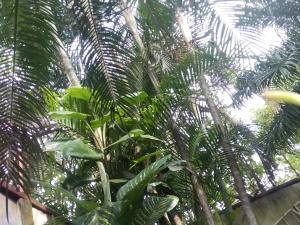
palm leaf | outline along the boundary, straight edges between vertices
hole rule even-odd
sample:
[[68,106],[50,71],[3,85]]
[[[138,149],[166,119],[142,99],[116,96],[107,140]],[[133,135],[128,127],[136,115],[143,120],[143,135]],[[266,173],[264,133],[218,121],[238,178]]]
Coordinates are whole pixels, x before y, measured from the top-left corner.
[[80,34],[80,40],[82,48],[81,58],[82,57],[86,73],[85,84],[93,90],[93,94],[95,101],[95,107],[100,115],[114,110],[117,105],[126,111],[130,111],[130,107],[127,106],[128,104],[125,99],[120,97],[131,93],[131,84],[128,80],[128,76],[134,71],[132,69],[128,69],[133,54],[126,48],[126,44],[118,34],[112,28],[105,27],[101,12],[107,12],[107,7],[111,7],[110,3],[101,2],[98,4],[90,0],[78,0],[74,12],[78,19]]
[[56,7],[54,3],[45,0],[37,1],[26,0],[24,1],[15,0],[2,2],[2,6],[0,10],[0,15],[2,19],[0,26],[0,56],[0,141],[0,177],[1,181],[13,182],[24,187],[29,183],[29,179],[26,174],[30,168],[30,161],[37,161],[41,155],[41,150],[33,151],[30,148],[31,145],[36,145],[34,136],[44,126],[40,118],[45,112],[42,90],[51,80],[50,64],[54,62],[56,49],[57,45],[55,41],[55,31],[53,30],[54,18],[51,9]]
[[265,149],[266,154],[274,154],[279,153],[283,150],[294,151],[295,145],[299,143],[299,134],[300,120],[299,122],[300,114],[300,107],[295,106],[291,105],[282,105],[281,107],[275,116],[269,129],[266,133],[264,137]]
[[283,47],[271,52],[269,56],[264,60],[259,61],[256,65],[254,70],[250,70],[245,72],[242,76],[238,78],[237,86],[238,90],[235,97],[240,101],[244,98],[250,97],[254,94],[260,93],[264,88],[269,87],[277,87],[281,89],[286,89],[290,90],[294,85],[294,84],[299,82],[300,51],[299,48],[290,42],[286,42]]

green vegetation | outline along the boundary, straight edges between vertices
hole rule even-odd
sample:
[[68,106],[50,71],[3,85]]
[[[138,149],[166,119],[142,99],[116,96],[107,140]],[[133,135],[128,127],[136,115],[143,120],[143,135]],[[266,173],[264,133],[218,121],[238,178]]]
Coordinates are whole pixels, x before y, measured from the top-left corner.
[[[21,188],[51,209],[55,216],[47,224],[96,225],[100,224],[117,225],[145,224],[178,225],[186,224],[213,225],[221,224],[220,212],[224,211],[223,220],[230,225],[234,217],[233,204],[240,202],[248,225],[257,225],[250,203],[249,198],[281,183],[299,176],[300,110],[299,102],[300,84],[300,20],[300,5],[297,1],[281,0],[244,0],[227,1],[213,0],[115,0],[111,1],[103,0],[3,0],[0,9],[0,180]],[[266,89],[277,90],[265,92],[265,97],[278,103],[270,103],[263,109],[257,112],[255,124],[247,124],[230,115],[234,107],[240,107],[255,94],[261,96]],[[267,50],[262,35],[265,28],[271,28],[282,34],[282,44]]]

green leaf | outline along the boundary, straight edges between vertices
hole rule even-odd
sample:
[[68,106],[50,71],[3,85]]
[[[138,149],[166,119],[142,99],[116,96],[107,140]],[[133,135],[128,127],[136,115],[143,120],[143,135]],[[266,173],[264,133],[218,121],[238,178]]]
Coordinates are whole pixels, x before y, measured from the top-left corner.
[[49,151],[57,151],[62,152],[63,155],[78,158],[92,160],[99,160],[103,158],[103,154],[100,154],[96,152],[96,151],[92,149],[80,139],[74,139],[76,140],[63,141],[55,142],[51,142],[46,145],[46,150]]
[[163,142],[164,141],[153,136],[145,134],[146,135],[142,135],[139,137],[146,139],[150,139],[151,140]]
[[136,211],[134,218],[134,220],[132,224],[137,225],[151,225],[158,221],[164,214],[165,213],[173,209],[177,204],[179,200],[176,196],[171,196],[161,197],[152,196],[148,197],[144,200],[141,208],[137,210]]
[[65,90],[65,91],[67,94],[63,97],[65,98],[70,97],[80,99],[88,102],[90,100],[91,96],[91,94],[88,88],[84,87],[71,87]]
[[85,212],[88,212],[95,209],[97,207],[97,203],[92,201],[81,200],[77,198],[74,194],[65,189],[60,186],[54,186],[47,182],[33,181],[35,183],[41,186],[47,193],[49,195],[54,199],[57,201],[66,202],[71,202],[76,203],[77,207],[78,207]]
[[137,176],[132,179],[120,188],[117,194],[117,200],[120,201],[125,200],[130,201],[134,201],[141,196],[145,188],[150,181],[154,179],[157,174],[166,167],[167,161],[172,157],[169,155],[164,157],[153,163],[140,172]]
[[141,138],[153,140],[158,141],[163,141],[159,139],[150,135],[144,135],[144,131],[140,129],[135,129],[131,131],[126,135],[125,135],[115,142],[111,144],[105,148],[103,149],[107,149],[113,146],[121,143],[133,138]]
[[115,142],[111,144],[102,150],[105,150],[115,145],[119,144],[128,140],[132,138],[132,137],[134,137],[129,134],[126,135],[122,137],[118,140]]
[[116,215],[113,209],[111,208],[107,208],[101,207],[75,219],[74,224],[77,225],[117,225],[119,224],[116,219]]
[[118,184],[119,183],[125,183],[129,180],[125,179],[110,179],[109,182],[112,183]]
[[144,131],[140,129],[133,129],[135,130],[131,130],[129,133],[130,135],[134,137],[138,137],[144,134]]
[[134,164],[129,168],[131,169],[137,165],[139,163],[148,159],[149,159],[154,156],[159,156],[163,154],[163,151],[161,150],[159,150],[154,152],[141,156],[143,157],[136,158],[138,159],[133,160]]
[[136,105],[143,102],[148,96],[146,92],[142,91],[140,92],[138,92],[133,94],[127,95],[121,98],[121,99],[126,101],[128,103],[132,105]]
[[71,111],[53,111],[55,112],[50,112],[49,114],[51,119],[56,120],[73,119],[86,120],[89,115],[87,114]]
[[91,127],[95,129],[101,127],[111,119],[111,114],[109,113],[105,115],[99,119],[96,119],[91,121]]

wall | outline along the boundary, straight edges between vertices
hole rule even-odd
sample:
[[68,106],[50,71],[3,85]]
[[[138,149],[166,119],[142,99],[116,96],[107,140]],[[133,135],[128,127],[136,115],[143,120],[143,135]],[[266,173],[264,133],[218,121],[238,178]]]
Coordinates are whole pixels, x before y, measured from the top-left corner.
[[6,205],[6,197],[1,192],[0,195],[0,225],[43,225],[47,221],[49,216],[43,212],[35,208],[32,208],[30,204],[25,200],[21,198],[17,200],[8,199],[8,213],[9,223],[7,222]]
[[[285,187],[284,187],[265,195],[251,203],[252,207],[257,219],[258,225],[300,225],[300,181],[293,184]],[[235,215],[235,219],[233,225],[247,225],[244,214],[239,207],[234,213]]]

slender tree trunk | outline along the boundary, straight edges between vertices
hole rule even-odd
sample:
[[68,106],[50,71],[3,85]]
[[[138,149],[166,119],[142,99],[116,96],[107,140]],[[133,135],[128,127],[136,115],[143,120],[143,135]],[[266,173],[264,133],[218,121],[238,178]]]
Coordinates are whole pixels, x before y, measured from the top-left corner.
[[263,184],[262,184],[260,179],[256,174],[253,168],[251,167],[249,167],[249,169],[251,173],[251,174],[255,181],[257,186],[259,189],[261,193],[265,193],[266,191],[266,190]]
[[[208,223],[210,225],[215,225],[211,211],[207,201],[207,198],[203,190],[202,186],[199,182],[191,164],[189,162],[189,156],[186,148],[182,140],[179,130],[176,125],[175,121],[171,117],[169,124],[173,138],[174,138],[176,147],[178,152],[184,160],[188,162],[187,169],[191,172],[190,176],[192,184],[192,186],[203,209]],[[142,55],[144,55],[147,63],[147,71],[151,81],[158,95],[159,93],[159,82],[156,75],[153,70],[145,54],[146,54],[145,47],[138,33],[136,21],[129,8],[128,9],[125,0],[119,0],[120,6],[127,26],[132,36]]]
[[150,79],[157,93],[159,93],[159,83],[158,79],[151,66],[151,64],[147,58],[146,53],[146,49],[140,36],[138,32],[136,20],[132,14],[130,8],[128,8],[125,0],[119,0],[120,6],[122,10],[122,14],[125,20],[127,26],[129,30],[133,37],[134,41],[143,57],[145,58],[147,65],[147,71]]
[[[60,38],[59,38],[57,34],[56,39],[58,46],[58,53],[60,60],[60,64],[61,68],[68,79],[70,83],[70,86],[80,86],[80,82],[77,76],[70,59],[66,52],[64,48],[64,45]],[[57,28],[56,28],[55,24],[52,24],[53,29],[57,32]],[[51,10],[50,8],[49,10]]]
[[169,214],[170,216],[172,225],[183,225],[182,221],[180,217],[177,213],[176,210],[172,210]]
[[[63,71],[67,77],[69,81],[71,86],[80,86],[80,82],[77,76],[76,75],[75,71],[67,54],[63,48],[63,47],[58,48],[59,54],[61,60],[60,64],[62,68]],[[63,46],[62,42],[58,39],[60,43],[59,44]]]
[[[204,74],[198,74],[200,83],[200,87],[206,99],[207,104],[210,110],[211,115],[215,124],[220,128],[223,135],[223,139],[221,145],[226,156],[229,164],[230,169],[234,179],[235,188],[239,195],[242,205],[247,221],[249,225],[257,225],[256,218],[252,210],[248,196],[245,188],[244,181],[242,177],[235,157],[230,145],[229,139],[228,139],[226,130],[222,122],[216,105],[214,101],[205,77]],[[185,20],[181,12],[178,8],[176,17],[179,27],[185,27],[185,29],[181,29],[185,41],[189,48],[191,48],[191,36],[192,36],[187,24],[185,25],[181,22]]]
[[[75,71],[68,56],[63,48],[63,44],[61,40],[57,37],[58,44],[60,45],[60,48],[58,49],[60,58],[61,58],[61,66],[70,83],[70,87],[75,86],[80,87],[81,85],[79,80],[77,76],[76,75]],[[105,170],[105,168],[102,162],[97,162],[98,167],[102,185],[102,187],[104,195],[104,204],[108,206],[111,202],[111,198],[110,187],[108,176]],[[101,129],[100,131],[99,128],[94,131],[93,136],[94,142],[95,140],[96,147],[102,151],[103,147],[101,145],[102,142],[100,136],[101,138]]]
[[276,168],[276,166],[274,166],[274,161],[267,155],[262,152],[261,151],[262,148],[256,148],[255,146],[255,151],[258,155],[262,163],[264,169],[267,175],[269,181],[272,185],[274,188],[276,185],[276,184],[274,172],[274,168]]
[[214,225],[215,223],[208,203],[207,198],[202,186],[199,182],[196,174],[193,169],[192,165],[189,162],[189,156],[184,143],[183,142],[178,129],[174,123],[170,123],[171,129],[171,131],[178,151],[182,158],[187,161],[187,168],[190,172],[190,177],[192,185],[193,188],[196,194],[198,201],[199,201],[206,218],[209,225]]
[[205,78],[203,74],[199,74],[200,86],[203,93],[206,98],[207,103],[211,113],[214,123],[218,125],[223,135],[223,139],[221,145],[226,156],[229,164],[230,169],[234,179],[235,188],[239,195],[242,205],[245,214],[249,225],[257,225],[256,218],[252,210],[248,196],[246,190],[243,179],[240,172],[234,153],[231,148],[229,139],[228,139],[226,130],[222,122],[216,106],[213,99],[207,83]]
[[250,167],[250,170],[253,177],[261,193],[265,193],[266,191],[266,190],[263,184],[262,184],[260,179],[256,174],[253,168]]

